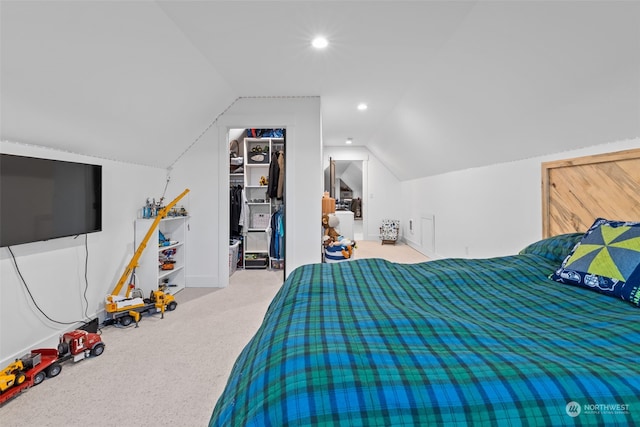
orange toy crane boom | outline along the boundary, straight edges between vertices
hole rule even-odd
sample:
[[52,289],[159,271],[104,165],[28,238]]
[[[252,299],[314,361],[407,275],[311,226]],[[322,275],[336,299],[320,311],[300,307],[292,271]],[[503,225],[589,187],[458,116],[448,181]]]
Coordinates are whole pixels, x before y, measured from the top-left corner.
[[[137,266],[137,264],[148,242],[152,236],[155,229],[161,220],[166,217],[167,214],[177,203],[181,199],[191,190],[185,189],[182,193],[166,206],[159,211],[148,231],[140,244],[113,290],[111,295],[118,295],[127,280],[131,275],[133,271]],[[131,291],[131,287],[128,287],[125,295],[128,298]]]

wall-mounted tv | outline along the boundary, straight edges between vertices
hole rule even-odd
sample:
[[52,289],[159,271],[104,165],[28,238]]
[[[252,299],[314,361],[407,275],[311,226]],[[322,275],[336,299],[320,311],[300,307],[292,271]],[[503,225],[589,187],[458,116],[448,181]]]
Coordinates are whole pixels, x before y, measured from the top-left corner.
[[95,232],[102,230],[102,165],[96,165],[5,154],[0,154],[0,246],[3,247]]

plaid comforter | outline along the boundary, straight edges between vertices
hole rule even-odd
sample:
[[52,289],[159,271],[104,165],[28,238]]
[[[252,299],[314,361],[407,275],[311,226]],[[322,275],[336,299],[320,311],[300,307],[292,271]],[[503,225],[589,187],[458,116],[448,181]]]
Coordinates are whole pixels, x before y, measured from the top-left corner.
[[213,411],[210,426],[346,425],[350,426],[457,425],[640,425],[640,310],[627,303],[585,289],[559,284],[546,278],[559,264],[534,253],[500,258],[476,260],[451,259],[415,264],[397,264],[377,259],[355,260],[347,263],[307,265],[294,270],[273,301],[258,332],[239,356],[223,393]]

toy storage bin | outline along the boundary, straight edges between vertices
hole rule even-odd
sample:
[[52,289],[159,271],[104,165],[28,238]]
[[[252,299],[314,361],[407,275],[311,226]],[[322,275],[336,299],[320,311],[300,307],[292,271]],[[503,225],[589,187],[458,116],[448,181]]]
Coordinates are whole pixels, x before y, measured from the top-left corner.
[[245,265],[245,268],[250,269],[263,269],[267,268],[269,260],[267,254],[247,254],[244,261]]
[[248,232],[245,239],[245,246],[246,244],[245,252],[249,253],[262,252],[268,252],[269,248],[269,243],[267,234],[264,232]]
[[284,269],[284,259],[282,259],[270,258],[271,268],[271,269],[278,270]]
[[353,260],[355,257],[355,251],[352,251],[350,258],[345,258],[342,252],[343,247],[339,246],[329,246],[325,247],[324,254],[324,261],[327,263],[333,263],[349,261]]
[[265,229],[269,226],[270,216],[268,213],[263,213],[257,212],[252,214],[251,224],[251,228],[254,229]]

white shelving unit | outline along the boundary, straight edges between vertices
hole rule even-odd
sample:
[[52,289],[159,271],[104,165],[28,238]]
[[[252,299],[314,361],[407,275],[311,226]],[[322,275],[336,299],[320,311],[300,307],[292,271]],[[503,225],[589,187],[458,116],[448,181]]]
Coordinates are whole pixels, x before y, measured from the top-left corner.
[[244,232],[244,253],[243,257],[245,269],[252,268],[266,268],[270,267],[269,254],[269,237],[266,231],[273,211],[273,204],[267,194],[267,186],[261,180],[269,177],[270,160],[273,152],[284,149],[284,138],[244,138],[244,184],[248,224],[246,224]]
[[[174,294],[185,287],[186,283],[186,271],[185,273],[187,226],[188,217],[179,216],[177,217],[169,217],[162,219],[153,234],[140,258],[138,266],[135,271],[136,281],[136,287],[143,290],[145,297],[166,280],[169,285],[168,292]],[[153,219],[138,219],[135,223],[135,247],[137,248],[153,223]],[[161,270],[159,261],[164,252],[176,250],[172,258],[175,262],[172,270]],[[175,243],[165,246],[159,246],[159,232],[162,232],[165,237]]]

